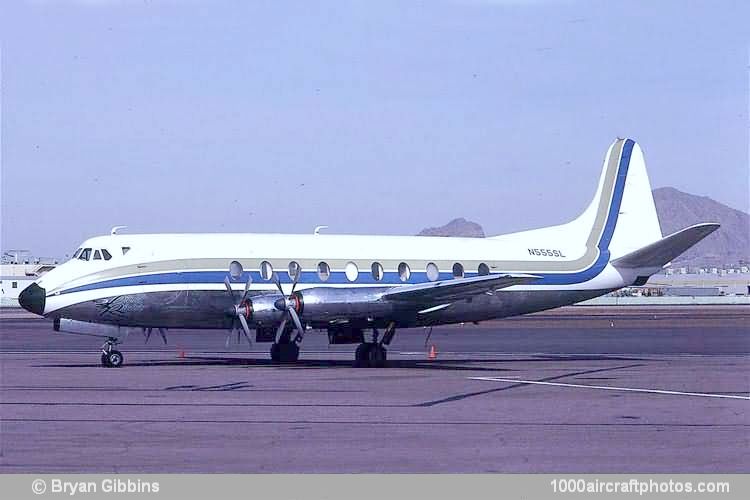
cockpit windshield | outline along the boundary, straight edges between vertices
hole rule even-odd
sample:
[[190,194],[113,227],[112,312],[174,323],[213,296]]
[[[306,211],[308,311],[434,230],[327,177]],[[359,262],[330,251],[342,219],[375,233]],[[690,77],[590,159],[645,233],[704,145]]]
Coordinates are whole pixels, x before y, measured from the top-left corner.
[[72,259],[76,259],[85,261],[94,260],[108,260],[112,259],[112,255],[107,249],[101,248],[97,249],[91,248],[79,248],[73,255]]

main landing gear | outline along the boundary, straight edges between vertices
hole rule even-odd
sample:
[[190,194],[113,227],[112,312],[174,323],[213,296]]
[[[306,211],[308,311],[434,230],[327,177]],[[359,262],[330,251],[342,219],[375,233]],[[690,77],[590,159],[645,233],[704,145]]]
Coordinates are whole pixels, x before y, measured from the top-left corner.
[[391,321],[388,325],[381,338],[377,329],[373,328],[373,337],[371,342],[364,342],[359,345],[355,352],[355,367],[359,367],[380,368],[385,367],[387,358],[387,350],[385,346],[389,345],[395,334],[395,323]]
[[272,362],[277,363],[294,363],[298,361],[299,357],[299,346],[294,342],[289,342],[287,343],[273,343],[270,350],[271,358]]
[[294,338],[291,337],[292,332],[295,331],[292,327],[287,328],[285,324],[283,329],[278,337],[271,347],[270,352],[272,362],[277,363],[294,363],[298,361],[300,349],[299,346],[302,340],[302,336],[298,331]]
[[118,350],[113,347],[122,342],[120,340],[114,337],[109,337],[102,347],[101,362],[102,366],[116,368],[122,366],[124,359],[123,354]]

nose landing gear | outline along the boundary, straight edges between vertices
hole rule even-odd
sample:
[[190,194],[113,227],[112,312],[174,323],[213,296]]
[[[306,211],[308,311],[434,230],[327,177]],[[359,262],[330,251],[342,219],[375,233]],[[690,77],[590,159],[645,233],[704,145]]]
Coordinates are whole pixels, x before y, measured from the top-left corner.
[[113,347],[122,342],[114,337],[109,337],[102,347],[101,362],[102,366],[116,368],[122,366],[124,359],[123,354],[118,350]]

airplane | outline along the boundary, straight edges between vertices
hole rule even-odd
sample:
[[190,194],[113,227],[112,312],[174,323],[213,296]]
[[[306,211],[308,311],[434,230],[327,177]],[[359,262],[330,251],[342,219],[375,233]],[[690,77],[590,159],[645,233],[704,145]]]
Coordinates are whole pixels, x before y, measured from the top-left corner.
[[166,329],[221,329],[251,341],[271,343],[271,360],[281,363],[296,362],[307,329],[326,330],[330,344],[357,344],[354,366],[385,367],[388,347],[398,329],[491,320],[540,311],[585,301],[623,287],[643,285],[653,275],[720,226],[715,223],[700,223],[662,237],[641,147],[632,139],[617,138],[608,149],[595,196],[583,213],[571,222],[546,228],[483,238],[347,235],[325,234],[316,229],[314,234],[131,234],[117,232],[88,239],[75,251],[72,258],[39,278],[19,295],[19,304],[29,311],[54,320],[54,330],[104,337],[100,363],[106,367],[122,366],[124,355],[116,348],[131,330],[142,330],[148,339],[155,328],[166,342]]

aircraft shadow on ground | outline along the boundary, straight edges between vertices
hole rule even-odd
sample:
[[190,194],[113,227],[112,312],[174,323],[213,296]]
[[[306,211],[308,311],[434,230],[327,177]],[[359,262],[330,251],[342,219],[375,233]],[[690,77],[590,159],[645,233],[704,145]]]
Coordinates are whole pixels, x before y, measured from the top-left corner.
[[[509,371],[513,369],[499,366],[476,366],[485,364],[506,365],[516,363],[556,363],[570,361],[642,361],[643,359],[634,357],[603,355],[557,355],[546,354],[515,358],[470,357],[439,360],[396,359],[387,361],[385,369],[405,369],[459,371]],[[225,357],[187,356],[183,358],[128,361],[120,369],[144,367],[201,366],[254,367],[269,367],[289,369],[322,369],[351,368],[355,365],[352,360],[319,360],[301,359],[294,363],[275,363],[268,359]],[[39,364],[34,367],[61,368],[80,368],[99,367],[99,363],[71,363]]]

